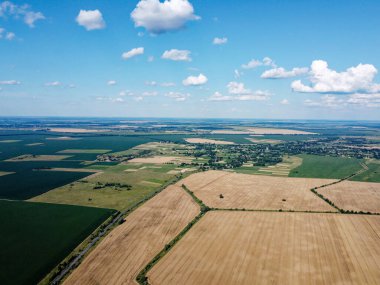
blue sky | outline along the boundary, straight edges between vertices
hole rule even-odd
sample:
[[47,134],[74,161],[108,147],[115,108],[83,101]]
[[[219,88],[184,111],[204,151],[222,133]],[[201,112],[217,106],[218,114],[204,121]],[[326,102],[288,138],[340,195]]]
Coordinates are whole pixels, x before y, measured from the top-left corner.
[[271,118],[282,119],[380,119],[380,78],[377,73],[380,66],[380,2],[374,0],[344,1],[229,1],[181,0],[103,1],[26,1],[0,1],[0,115],[48,116],[191,117]]

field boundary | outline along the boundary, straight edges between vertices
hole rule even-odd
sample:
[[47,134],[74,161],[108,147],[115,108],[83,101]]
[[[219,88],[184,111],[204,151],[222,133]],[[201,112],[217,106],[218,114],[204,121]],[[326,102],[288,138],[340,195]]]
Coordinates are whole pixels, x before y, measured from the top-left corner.
[[189,194],[194,201],[199,205],[200,211],[198,215],[190,222],[188,224],[178,235],[167,244],[164,247],[139,273],[136,278],[136,281],[141,285],[149,285],[148,279],[146,275],[153,266],[167,254],[185,235],[189,231],[207,212],[215,209],[211,208],[204,204],[202,200],[195,196],[193,192],[188,189],[183,183],[181,187],[185,192]]
[[[94,232],[90,235],[90,239],[85,247],[77,252],[69,256],[52,270],[47,276],[52,275],[48,283],[53,285],[61,283],[68,275],[72,270],[79,266],[84,257],[92,250],[93,250],[100,241],[115,227],[120,224],[124,222],[124,218],[130,214],[136,209],[143,204],[161,192],[165,189],[170,185],[174,184],[186,176],[181,173],[170,180],[161,186],[156,190],[139,201],[130,207],[120,212],[116,212],[111,221],[106,221],[107,224],[103,224]],[[52,274],[53,271],[57,271],[56,272]],[[46,278],[45,277],[40,283]]]
[[364,163],[360,163],[361,167],[363,168],[354,173],[346,177],[342,178],[337,181],[319,186],[311,189],[309,190],[313,193],[318,197],[323,200],[331,206],[338,210],[340,214],[352,214],[371,215],[380,215],[380,213],[367,212],[361,211],[345,210],[337,206],[334,202],[330,200],[316,190],[323,188],[340,183],[347,180],[368,170],[368,166]]

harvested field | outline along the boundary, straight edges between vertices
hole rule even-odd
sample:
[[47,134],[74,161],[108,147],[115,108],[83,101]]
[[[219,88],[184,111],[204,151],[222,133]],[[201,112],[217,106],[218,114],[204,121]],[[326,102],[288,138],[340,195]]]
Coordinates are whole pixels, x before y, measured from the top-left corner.
[[0,143],[14,143],[19,142],[22,140],[0,140]]
[[102,132],[103,130],[90,129],[78,128],[49,128],[49,131],[53,132],[68,133],[93,133]]
[[106,153],[112,151],[108,149],[67,149],[57,152],[58,153],[62,153],[75,154],[80,153],[97,154]]
[[0,177],[3,176],[15,173],[16,172],[10,172],[0,171]]
[[64,140],[62,141],[71,140],[80,140],[81,138],[70,137],[66,136],[61,136],[63,137],[49,137],[45,139],[48,140],[59,140],[57,141]]
[[281,140],[267,139],[260,139],[252,138],[248,138],[246,139],[254,143],[263,144],[278,144],[282,142]]
[[344,181],[339,183],[326,187],[316,190],[321,194],[330,200],[341,209],[348,210],[368,212],[376,213],[380,213],[380,183],[360,182],[348,181]]
[[128,162],[133,163],[146,163],[157,164],[174,163],[191,162],[192,158],[185,157],[167,156],[154,156],[152,157],[147,157],[135,158],[128,161]]
[[126,219],[124,223],[112,231],[89,255],[75,271],[66,280],[65,284],[135,284],[135,278],[141,269],[172,239],[196,216],[199,211],[199,207],[185,191],[179,186],[175,185],[171,185],[163,191],[131,213]]
[[266,135],[274,134],[277,135],[300,135],[311,134],[315,134],[315,133],[304,131],[288,129],[267,128],[263,128],[255,127],[253,128],[248,128],[247,130],[255,134]]
[[19,156],[6,160],[7,161],[12,162],[16,162],[35,161],[60,161],[68,158],[72,156],[64,155],[36,155],[26,154],[24,155]]
[[[241,174],[229,172],[217,171],[208,171],[194,174],[184,179],[181,183],[185,184],[192,192],[208,206],[216,208],[238,208],[268,210],[279,210],[318,211],[336,211],[336,210],[314,194],[309,189],[336,181],[329,179],[321,179],[277,177],[270,176]],[[223,198],[219,197],[222,193]]]
[[206,285],[235,284],[349,284],[380,284],[380,216],[296,213],[240,212],[215,211],[208,213],[180,240],[178,244],[153,267],[147,274],[150,284],[154,285],[189,284]]
[[187,141],[185,142],[196,144],[212,144],[229,145],[234,144],[233,142],[220,140],[207,139],[199,138],[188,138],[183,140]]

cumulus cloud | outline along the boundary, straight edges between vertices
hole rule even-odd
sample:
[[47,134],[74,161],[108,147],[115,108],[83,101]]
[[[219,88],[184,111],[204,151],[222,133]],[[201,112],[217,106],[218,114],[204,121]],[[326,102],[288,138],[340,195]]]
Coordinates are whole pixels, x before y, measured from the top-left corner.
[[186,100],[188,100],[186,99],[190,97],[190,94],[189,93],[173,92],[169,92],[164,95],[167,97],[172,98],[176,101],[181,102]]
[[283,101],[282,99],[280,103],[283,105],[288,105],[289,103],[290,102],[286,99],[283,99]]
[[247,63],[242,65],[242,68],[245,69],[253,69],[260,66],[269,66],[276,67],[276,65],[272,59],[268,57],[264,57],[261,61],[256,59],[253,59],[251,60]]
[[112,86],[112,85],[116,85],[117,83],[117,81],[115,80],[109,80],[107,83],[107,85]]
[[140,0],[137,4],[136,8],[131,12],[131,17],[135,24],[135,27],[144,27],[149,32],[153,34],[159,34],[180,29],[185,26],[186,22],[200,19],[200,17],[195,15],[193,5],[187,0],[166,0],[162,2],[158,0]]
[[81,10],[76,18],[76,22],[81,26],[85,27],[86,30],[89,31],[93,30],[104,29],[106,25],[101,12],[97,9],[95,10]]
[[212,101],[259,101],[268,100],[271,96],[272,95],[269,91],[265,91],[259,90],[253,91],[245,87],[244,83],[234,82],[235,81],[227,83],[227,88],[229,95],[224,95],[219,92],[216,92],[207,100]]
[[344,93],[348,94],[353,93],[375,93],[380,91],[380,85],[373,82],[374,78],[377,73],[377,69],[371,64],[360,64],[355,67],[351,67],[342,72],[338,72],[329,68],[327,62],[322,60],[316,60],[312,62],[309,80],[310,80],[310,85],[303,84],[301,80],[294,81],[291,85],[293,91],[307,93]]
[[228,38],[225,37],[221,38],[215,37],[213,40],[213,44],[216,45],[222,45],[227,43],[228,42]]
[[192,60],[190,56],[191,52],[189,50],[185,50],[171,49],[172,50],[167,50],[162,54],[161,58],[176,61],[190,61]]
[[366,94],[358,93],[353,94],[347,94],[338,96],[330,94],[323,95],[319,99],[315,100],[308,99],[304,101],[304,105],[311,107],[327,108],[338,109],[350,107],[357,107],[376,108],[380,108],[380,93]]
[[40,12],[36,12],[31,10],[31,6],[27,4],[22,5],[18,5],[13,3],[9,1],[5,1],[1,3],[0,4],[0,17],[5,18],[11,17],[15,19],[22,19],[29,27],[33,28],[35,25],[34,23],[39,20],[41,20],[45,19],[45,16]]
[[49,82],[45,83],[45,86],[52,87],[61,86],[62,85],[61,82],[57,81],[52,81],[54,82]]
[[137,47],[139,48],[134,48],[129,51],[123,53],[122,56],[123,59],[127,60],[135,56],[140,55],[144,53],[144,48],[142,47]]
[[165,87],[172,87],[176,85],[175,83],[171,82],[164,82],[160,84],[160,86]]
[[6,80],[4,81],[0,81],[0,85],[17,85],[21,84],[21,82],[16,80]]
[[190,76],[185,79],[182,81],[183,85],[188,86],[195,86],[202,85],[206,83],[207,83],[208,79],[206,76],[201,73],[197,76]]
[[305,67],[300,68],[296,67],[289,71],[286,70],[282,67],[278,67],[280,68],[276,68],[264,71],[261,76],[261,78],[270,79],[274,79],[287,78],[294,77],[308,73],[308,71],[309,69]]

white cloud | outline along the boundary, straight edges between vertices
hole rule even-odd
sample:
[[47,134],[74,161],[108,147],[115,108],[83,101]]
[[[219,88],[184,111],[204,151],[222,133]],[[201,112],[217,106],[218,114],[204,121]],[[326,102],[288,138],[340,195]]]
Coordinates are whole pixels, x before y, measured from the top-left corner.
[[228,42],[228,38],[225,37],[221,38],[215,37],[213,40],[213,44],[216,45],[222,45],[227,43]]
[[250,60],[247,64],[243,64],[242,67],[244,69],[253,69],[259,66],[269,66],[276,67],[276,65],[272,59],[268,57],[264,57],[262,61],[254,59]]
[[133,99],[137,102],[138,102],[142,101],[144,98],[142,96],[138,96]]
[[171,98],[175,99],[175,101],[181,102],[186,100],[188,100],[186,99],[190,97],[190,94],[189,93],[173,92],[169,92],[165,94],[165,96]]
[[229,94],[233,95],[232,98],[234,100],[246,101],[250,100],[254,100],[258,101],[265,100],[269,99],[272,94],[268,91],[264,91],[260,90],[253,91],[245,87],[244,83],[241,83],[233,81],[227,84],[227,89]]
[[162,54],[161,58],[176,61],[190,61],[192,60],[190,56],[191,52],[189,50],[185,50],[171,49],[172,50],[167,50]]
[[107,85],[112,86],[112,85],[116,85],[117,83],[117,81],[115,80],[109,80],[107,83]]
[[136,95],[131,91],[127,90],[123,90],[119,92],[119,96],[132,96]]
[[54,82],[49,82],[45,83],[45,86],[52,87],[61,86],[62,84],[58,81],[52,81]]
[[237,69],[235,69],[234,72],[234,76],[236,79],[240,78],[243,74],[243,72],[242,72]]
[[5,39],[10,41],[14,39],[16,37],[15,33],[11,32],[7,32],[5,28],[0,27],[0,39]]
[[223,95],[219,92],[218,91],[216,92],[210,97],[209,98],[208,100],[211,101],[231,101],[233,100],[233,96],[229,96]]
[[251,90],[245,88],[244,83],[241,83],[233,81],[227,84],[228,92],[231,94],[237,95],[250,94],[251,92]]
[[283,101],[282,99],[280,103],[283,105],[288,105],[289,103],[290,102],[286,99],[283,99]]
[[380,107],[380,93],[376,93],[374,94],[354,94],[350,95],[347,101],[348,104],[357,105],[368,107]]
[[149,56],[147,60],[149,62],[153,62],[154,60],[154,56]]
[[122,58],[126,60],[138,55],[140,55],[144,53],[144,48],[142,47],[137,47],[139,48],[134,48],[129,51],[125,52],[122,54]]
[[145,81],[145,85],[150,86],[157,86],[157,82],[155,81]]
[[101,12],[97,9],[95,10],[81,10],[76,18],[76,22],[81,26],[86,27],[84,28],[88,31],[93,30],[104,29],[106,25]]
[[282,67],[278,67],[280,68],[276,68],[264,71],[261,76],[261,78],[270,79],[288,78],[297,76],[305,74],[308,72],[308,68],[302,67],[304,68],[300,68],[296,67],[289,71],[286,70]]
[[0,81],[0,85],[17,85],[21,84],[21,82],[16,80],[6,80],[4,81]]
[[182,81],[183,85],[188,86],[195,86],[202,85],[206,83],[207,83],[208,79],[206,76],[201,73],[197,76],[190,76],[185,79]]
[[136,8],[131,12],[131,17],[135,24],[135,27],[144,27],[149,32],[153,34],[158,34],[183,28],[188,21],[201,19],[200,17],[195,15],[193,5],[187,0],[166,0],[162,2],[158,0],[140,0],[137,4]]
[[33,28],[36,21],[45,19],[45,16],[40,12],[36,12],[31,10],[31,6],[27,4],[22,5],[18,5],[13,3],[9,1],[5,1],[1,3],[0,4],[0,17],[6,18],[8,17],[12,17],[15,19],[22,19],[29,27]]
[[312,62],[309,80],[310,80],[310,85],[305,85],[299,80],[292,82],[291,86],[293,90],[297,92],[312,93],[348,93],[346,94],[355,93],[375,93],[380,91],[380,85],[373,82],[374,78],[377,73],[377,69],[371,64],[360,64],[355,67],[351,67],[342,73],[328,68],[327,62],[322,60],[316,60]]

